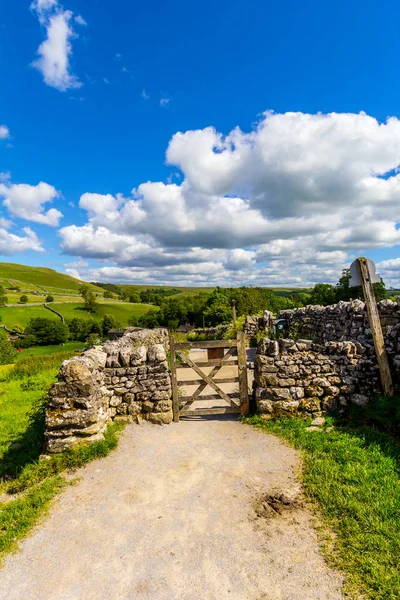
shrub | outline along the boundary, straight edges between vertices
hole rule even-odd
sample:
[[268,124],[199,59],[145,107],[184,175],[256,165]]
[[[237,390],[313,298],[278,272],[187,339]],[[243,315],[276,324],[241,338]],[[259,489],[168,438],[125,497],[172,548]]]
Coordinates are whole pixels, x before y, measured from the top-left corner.
[[46,303],[49,303],[54,302],[54,297],[52,295],[48,295],[46,298]]
[[10,364],[14,362],[17,354],[17,352],[13,345],[3,334],[0,338],[0,364],[3,365]]
[[85,342],[88,347],[91,347],[99,345],[102,343],[102,340],[100,336],[96,333],[93,333],[89,335]]
[[38,317],[30,320],[26,329],[25,332],[28,335],[34,336],[36,345],[48,345],[65,343],[68,337],[68,328],[63,323],[45,318]]
[[8,302],[8,298],[2,286],[0,286],[0,306],[5,306]]
[[18,341],[18,347],[26,349],[36,345],[36,339],[34,335],[30,334],[26,335]]
[[111,314],[105,314],[103,318],[101,323],[101,327],[103,335],[105,336],[107,335],[109,330],[118,326],[118,324],[116,318]]
[[23,303],[24,304],[28,302],[28,296],[24,294],[20,298],[20,303]]

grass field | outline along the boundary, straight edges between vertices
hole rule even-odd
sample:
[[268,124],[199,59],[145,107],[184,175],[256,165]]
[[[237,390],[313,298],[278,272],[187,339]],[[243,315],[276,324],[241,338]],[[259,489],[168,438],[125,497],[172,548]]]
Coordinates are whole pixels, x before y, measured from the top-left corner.
[[[90,314],[84,309],[82,301],[77,303],[54,304],[54,309],[64,316],[65,320],[71,320],[76,317],[83,318],[95,321],[101,321],[105,314],[110,314],[114,315],[120,326],[124,327],[128,326],[129,318],[133,316],[141,316],[145,314],[150,310],[158,310],[158,307],[141,304],[121,303],[112,302],[104,303],[99,303],[96,312]],[[59,320],[58,316],[42,306],[21,306],[4,307],[0,308],[0,315],[3,324],[10,328],[17,326],[25,328],[31,318],[42,317],[50,319]]]
[[58,355],[68,353],[75,354],[75,352],[83,349],[85,345],[82,341],[69,341],[64,344],[56,345],[42,346],[38,346],[25,349],[17,354],[16,362],[20,362],[28,357],[41,356],[54,355]]
[[347,597],[357,600],[399,600],[400,593],[400,440],[374,427],[331,421],[335,426],[331,432],[307,432],[305,420],[283,419],[268,422],[254,416],[248,422],[282,438],[301,451],[303,456],[303,481],[305,492],[335,536],[327,539],[325,554],[331,565],[345,572]]

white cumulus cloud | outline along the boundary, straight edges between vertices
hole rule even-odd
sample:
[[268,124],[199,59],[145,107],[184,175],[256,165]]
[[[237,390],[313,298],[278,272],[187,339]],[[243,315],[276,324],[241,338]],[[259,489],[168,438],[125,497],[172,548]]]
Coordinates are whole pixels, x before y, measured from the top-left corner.
[[[72,27],[71,22],[73,18],[73,13],[68,10],[64,10],[57,0],[36,0],[31,4],[31,8],[35,11],[41,24],[46,28],[46,38],[40,45],[37,52],[38,58],[31,64],[42,73],[46,84],[61,91],[81,87],[82,83],[79,80],[71,71],[70,61],[72,54],[72,47],[71,40],[77,36]],[[74,17],[75,24],[86,25],[86,23],[80,15]]]
[[[87,223],[82,226],[73,225],[60,230],[64,252],[87,259],[96,258],[112,262],[112,269],[124,269],[128,279],[142,270],[151,269],[146,276],[158,281],[170,277],[202,282],[205,277],[217,282],[306,285],[321,281],[336,281],[341,270],[357,252],[400,244],[399,214],[400,190],[400,121],[393,116],[382,123],[365,114],[342,113],[316,114],[266,112],[252,131],[244,132],[235,127],[226,137],[213,128],[175,133],[169,144],[166,155],[168,163],[182,172],[182,183],[145,182],[134,189],[128,199],[116,194],[85,193],[79,203],[87,213]],[[210,253],[211,258],[194,259],[202,252]]]
[[35,186],[27,184],[18,184],[0,183],[0,197],[3,197],[3,204],[11,215],[30,221],[55,227],[59,226],[59,222],[63,215],[59,210],[52,208],[45,211],[45,205],[57,198],[60,195],[54,187],[44,182],[41,182]]
[[31,229],[27,227],[23,229],[25,236],[20,236],[10,233],[0,225],[0,255],[7,256],[11,256],[17,253],[25,252],[30,250],[37,251],[44,251],[44,250],[36,234]]

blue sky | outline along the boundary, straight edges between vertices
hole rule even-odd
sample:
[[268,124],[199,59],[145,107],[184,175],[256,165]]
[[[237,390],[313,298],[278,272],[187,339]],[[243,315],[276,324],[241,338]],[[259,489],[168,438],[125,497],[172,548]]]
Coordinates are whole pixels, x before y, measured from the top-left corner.
[[301,285],[336,280],[342,268],[358,255],[366,254],[375,260],[389,285],[400,285],[399,183],[396,170],[400,163],[399,82],[396,74],[399,51],[398,24],[400,9],[396,3],[342,2],[267,3],[256,1],[151,2],[55,0],[22,1],[0,5],[0,55],[2,79],[0,110],[0,260],[52,267],[87,279],[190,285],[223,284]]

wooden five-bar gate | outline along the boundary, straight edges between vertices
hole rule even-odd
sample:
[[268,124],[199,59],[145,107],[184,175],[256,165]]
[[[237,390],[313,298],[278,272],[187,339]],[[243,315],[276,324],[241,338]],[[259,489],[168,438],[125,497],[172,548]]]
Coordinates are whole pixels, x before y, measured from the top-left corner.
[[[248,413],[249,399],[246,353],[246,337],[241,331],[234,340],[175,343],[174,337],[170,336],[171,365],[174,421],[179,421],[179,416],[190,416],[213,415],[235,413],[244,415]],[[194,402],[221,399],[229,406],[214,408],[198,408],[194,410],[192,406]],[[206,361],[193,361],[189,356],[186,350],[207,349],[208,357]],[[237,375],[233,377],[216,377],[221,369],[228,366],[237,366]],[[180,369],[191,369],[198,377],[192,380],[179,379],[179,373]],[[222,390],[220,384],[238,383],[238,390],[232,393],[228,393]],[[180,386],[198,386],[191,395],[179,395]],[[211,387],[215,393],[210,395],[201,395],[207,386]],[[201,369],[205,367],[213,367],[211,372],[207,374]]]

